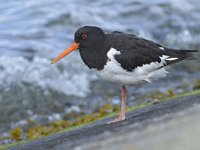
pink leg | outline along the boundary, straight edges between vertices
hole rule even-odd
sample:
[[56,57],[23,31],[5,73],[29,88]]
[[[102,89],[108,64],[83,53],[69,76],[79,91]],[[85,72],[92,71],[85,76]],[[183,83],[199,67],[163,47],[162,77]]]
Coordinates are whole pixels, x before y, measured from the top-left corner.
[[127,93],[126,87],[124,85],[122,86],[121,95],[121,99],[122,101],[121,106],[121,110],[119,115],[118,118],[115,119],[109,122],[106,123],[109,124],[117,122],[122,121],[126,119],[125,114],[126,107]]

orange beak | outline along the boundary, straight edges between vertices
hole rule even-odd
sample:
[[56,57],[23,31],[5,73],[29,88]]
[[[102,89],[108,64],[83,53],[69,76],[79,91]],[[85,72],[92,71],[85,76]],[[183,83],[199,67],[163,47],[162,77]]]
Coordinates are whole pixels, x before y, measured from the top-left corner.
[[53,64],[60,60],[61,59],[66,56],[73,51],[79,48],[79,43],[78,43],[75,42],[71,44],[71,46],[58,56],[50,63]]

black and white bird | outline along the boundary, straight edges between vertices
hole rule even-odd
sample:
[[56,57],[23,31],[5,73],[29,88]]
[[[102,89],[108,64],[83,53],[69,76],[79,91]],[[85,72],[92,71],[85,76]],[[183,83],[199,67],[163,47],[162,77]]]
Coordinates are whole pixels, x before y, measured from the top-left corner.
[[116,31],[109,33],[105,33],[101,28],[93,26],[85,26],[80,28],[75,32],[74,41],[71,46],[62,53],[56,58],[52,62],[53,64],[74,50],[79,49],[80,55],[83,61],[90,69],[95,71],[98,75],[105,79],[110,81],[119,83],[122,87],[121,94],[122,103],[121,104],[121,110],[119,116],[115,119],[107,123],[112,123],[124,120],[126,118],[125,113],[127,94],[126,85],[136,85],[141,84],[146,82],[150,82],[158,78],[166,76],[167,72],[165,68],[167,66],[181,61],[187,59],[193,59],[193,56],[199,51],[195,50],[179,50],[168,48],[149,40],[139,37],[135,35]]

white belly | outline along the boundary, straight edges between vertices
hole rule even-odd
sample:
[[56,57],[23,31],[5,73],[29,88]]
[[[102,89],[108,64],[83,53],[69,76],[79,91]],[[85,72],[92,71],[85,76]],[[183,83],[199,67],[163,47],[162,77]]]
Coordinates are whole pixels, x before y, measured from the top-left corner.
[[[116,49],[111,49],[107,54],[107,55],[110,60],[111,61],[108,61],[104,67],[104,69],[99,71],[100,70],[95,70],[95,71],[97,74],[98,75],[106,80],[112,81],[113,82],[117,82],[121,84],[131,85],[135,85],[140,84],[146,82],[150,82],[155,79],[166,76],[167,72],[165,69],[166,68],[157,69],[160,68],[163,64],[163,62],[157,63],[159,62],[153,62],[149,64],[146,64],[140,67],[135,68],[132,72],[127,71],[121,67],[120,63],[119,63],[114,59],[114,55],[119,55],[120,53],[121,52],[114,50]],[[165,59],[164,57],[163,60]]]
[[98,75],[104,79],[107,80],[114,82],[117,82],[121,84],[130,85],[134,85],[141,84],[145,82],[151,82],[151,81],[159,78],[162,77],[166,76],[167,72],[164,68],[162,68],[158,70],[151,72],[147,73],[139,71],[141,68],[140,69],[136,68],[134,71],[130,72],[128,72],[124,70],[115,70],[111,68],[105,67],[104,70],[100,71],[96,71],[97,75]]

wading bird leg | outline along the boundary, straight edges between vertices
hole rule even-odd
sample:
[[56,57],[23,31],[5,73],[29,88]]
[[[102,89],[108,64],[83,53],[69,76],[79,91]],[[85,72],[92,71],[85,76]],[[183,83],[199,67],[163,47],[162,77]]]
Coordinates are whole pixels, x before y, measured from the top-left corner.
[[120,113],[118,117],[118,118],[115,119],[111,121],[107,122],[107,124],[109,124],[117,122],[122,121],[126,119],[125,112],[126,108],[127,94],[127,90],[125,86],[123,84],[121,91],[121,108]]

